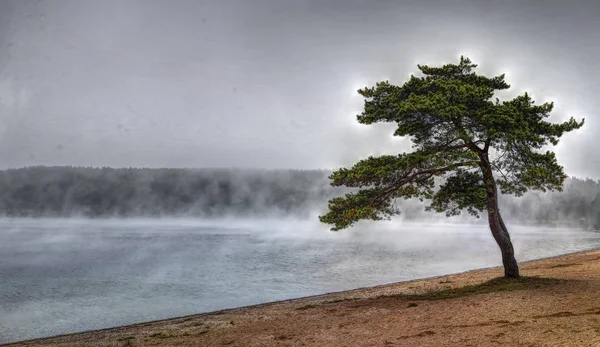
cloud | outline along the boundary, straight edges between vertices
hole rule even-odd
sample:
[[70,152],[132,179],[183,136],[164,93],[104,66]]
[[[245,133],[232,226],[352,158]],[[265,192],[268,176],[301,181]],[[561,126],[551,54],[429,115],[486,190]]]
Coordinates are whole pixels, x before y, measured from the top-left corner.
[[10,59],[0,56],[0,76],[27,91],[11,93],[4,103],[14,105],[26,99],[28,106],[10,141],[11,152],[0,151],[0,163],[5,166],[44,164],[201,167],[206,166],[242,166],[273,168],[330,168],[344,165],[370,154],[408,150],[406,141],[391,139],[391,127],[358,125],[355,119],[363,104],[355,89],[386,79],[401,85],[419,64],[439,64],[457,60],[462,53],[471,57],[483,73],[496,74],[506,72],[514,91],[529,91],[539,100],[556,100],[556,121],[574,115],[587,118],[585,129],[566,136],[557,149],[568,173],[598,178],[598,154],[593,145],[593,136],[600,128],[593,111],[600,106],[596,97],[600,72],[589,68],[600,58],[600,50],[595,43],[595,20],[600,14],[600,6],[592,2],[546,1],[542,7],[533,2],[487,3],[475,1],[429,2],[343,1],[280,2],[275,0],[214,2],[179,0],[167,5],[161,1],[12,1],[1,2],[0,12],[11,13],[0,27],[0,44],[13,42]]
[[4,110],[6,112],[13,112],[26,107],[31,99],[31,91],[26,88],[17,88],[14,84],[12,80],[9,78],[7,79],[0,80],[0,105]]

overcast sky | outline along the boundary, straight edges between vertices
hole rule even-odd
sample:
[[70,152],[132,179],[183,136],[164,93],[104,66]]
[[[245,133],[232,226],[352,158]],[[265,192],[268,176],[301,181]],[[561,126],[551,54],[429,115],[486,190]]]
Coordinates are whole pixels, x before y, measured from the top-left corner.
[[410,149],[406,140],[392,138],[390,126],[364,126],[355,122],[363,101],[355,90],[384,79],[401,85],[418,64],[437,64],[457,61],[462,53],[473,59],[483,73],[496,74],[506,72],[513,93],[529,91],[537,101],[555,100],[556,108],[553,119],[559,121],[571,116],[587,118],[585,128],[565,136],[556,150],[568,174],[600,178],[600,152],[598,147],[600,96],[600,2],[584,0],[558,1],[495,1],[223,0],[204,1],[182,0],[0,0],[0,167],[52,165],[186,167],[336,168],[371,154],[394,153]]

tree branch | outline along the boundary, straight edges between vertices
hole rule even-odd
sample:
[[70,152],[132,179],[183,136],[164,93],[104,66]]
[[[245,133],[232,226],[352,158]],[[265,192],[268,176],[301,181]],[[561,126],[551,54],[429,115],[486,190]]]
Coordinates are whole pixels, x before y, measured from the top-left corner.
[[[447,150],[451,150],[463,148],[468,148],[468,144],[463,142],[465,141],[461,138],[456,138],[446,142],[443,144],[435,146],[432,146],[428,148],[426,147],[423,151],[424,154],[434,154],[443,151]],[[463,143],[455,145],[449,145],[454,142],[462,139]]]
[[492,161],[490,161],[490,164],[496,168],[496,170],[498,170],[504,178],[504,179],[508,181],[508,178],[506,176],[498,166]]
[[485,142],[485,143],[483,151],[487,153],[487,152],[489,149],[491,143],[491,139],[489,137]]
[[[386,199],[390,197],[392,193],[403,186],[408,183],[421,183],[434,176],[463,166],[468,166],[479,163],[476,161],[469,161],[465,162],[461,162],[443,167],[441,168],[425,170],[410,174],[414,168],[413,166],[408,170],[399,178],[392,182],[390,186],[386,188],[371,201],[371,205]],[[422,175],[426,175],[426,178],[418,178],[418,181],[416,178]]]

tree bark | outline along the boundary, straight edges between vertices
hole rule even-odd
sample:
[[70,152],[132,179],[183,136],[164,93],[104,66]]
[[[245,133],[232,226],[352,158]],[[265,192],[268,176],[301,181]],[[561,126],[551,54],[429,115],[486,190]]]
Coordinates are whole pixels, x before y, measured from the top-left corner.
[[497,188],[487,153],[480,153],[481,162],[480,164],[487,189],[487,200],[488,220],[491,232],[501,251],[505,277],[510,278],[519,278],[519,268],[514,255],[514,249],[507,229],[503,221],[499,211],[498,204]]

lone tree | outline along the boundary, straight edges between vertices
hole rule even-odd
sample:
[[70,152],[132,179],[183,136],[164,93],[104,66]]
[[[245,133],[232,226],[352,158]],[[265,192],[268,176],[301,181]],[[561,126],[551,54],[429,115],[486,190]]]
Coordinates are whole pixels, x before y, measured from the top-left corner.
[[585,121],[578,122],[572,118],[563,123],[555,124],[545,121],[554,107],[552,102],[536,105],[527,92],[509,101],[492,100],[495,91],[511,88],[505,81],[504,74],[491,78],[476,74],[473,70],[478,66],[462,55],[459,63],[436,67],[417,65],[424,77],[412,77],[402,86],[393,85],[386,81],[377,83],[375,87],[357,90],[365,98],[364,111],[356,117],[360,123],[394,122],[398,125],[394,136],[409,136],[413,143],[413,152],[395,155],[371,156],[358,162],[350,168],[341,168],[330,175],[331,185],[359,188],[353,192],[330,200],[327,213],[318,217],[320,221],[333,225],[332,230],[345,229],[360,220],[383,220],[400,213],[394,203],[397,198],[428,200],[430,204],[426,209],[444,213],[448,216],[459,215],[463,210],[479,218],[479,212],[487,211],[491,232],[501,250],[505,277],[516,278],[520,275],[511,240],[498,206],[498,192],[520,196],[530,189],[562,191],[562,184],[567,176],[552,151],[542,149],[549,144],[556,145],[563,134],[581,127]]

